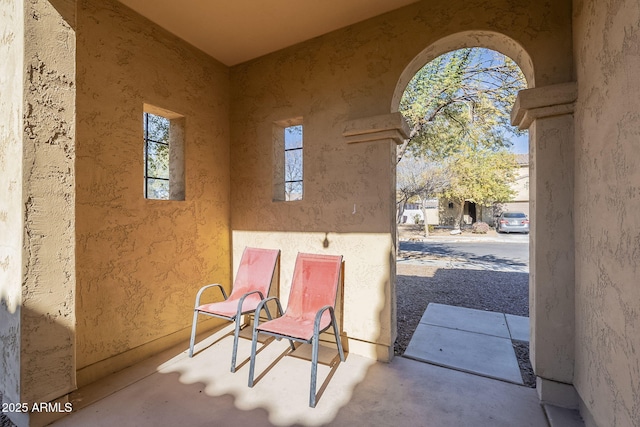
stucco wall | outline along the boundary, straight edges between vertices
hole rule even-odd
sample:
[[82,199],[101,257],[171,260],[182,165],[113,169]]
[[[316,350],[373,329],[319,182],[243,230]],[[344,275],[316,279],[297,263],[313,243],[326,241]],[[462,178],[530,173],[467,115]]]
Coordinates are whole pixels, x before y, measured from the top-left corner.
[[637,77],[640,66],[640,4],[635,1],[615,1],[582,0],[574,2],[574,36],[576,52],[576,67],[579,97],[576,108],[576,184],[575,201],[576,231],[576,358],[575,386],[598,427],[640,426],[640,229],[637,222],[640,208],[640,85]]
[[[196,290],[203,284],[214,282],[230,285],[229,182],[228,68],[222,65],[114,1],[81,0],[78,9],[78,99],[77,190],[77,331],[79,383],[83,383],[127,365],[188,336]],[[185,201],[146,200],[143,196],[143,143],[142,124],[143,102],[183,115],[185,119]],[[127,355],[110,364],[106,359],[119,354]]]
[[22,151],[23,141],[22,128],[23,102],[24,10],[22,1],[0,3],[0,73],[0,136],[0,214],[0,234],[2,242],[0,246],[0,395],[12,402],[20,402],[19,375],[20,371],[19,340],[22,272],[23,213],[22,205]]
[[518,168],[516,176],[516,180],[512,187],[512,188],[516,193],[512,200],[516,202],[528,202],[529,198],[529,164],[527,164]]
[[[0,76],[0,109],[3,122],[0,126],[0,182],[2,194],[0,212],[0,234],[2,238],[0,261],[2,274],[0,278],[0,337],[2,352],[0,367],[0,390],[5,401],[18,402],[46,401],[62,396],[75,388],[75,344],[73,334],[75,319],[74,211],[75,47],[73,1],[20,1],[2,2],[0,11],[2,18]],[[11,413],[11,417],[25,423],[26,414]]]
[[[474,1],[424,1],[232,68],[232,229],[243,231],[277,232],[273,237],[259,240],[268,246],[287,245],[286,250],[293,255],[297,250],[340,251],[345,257],[345,331],[359,331],[355,338],[388,346],[393,344],[395,329],[390,316],[381,316],[377,307],[391,307],[386,313],[393,313],[393,301],[380,299],[393,294],[393,283],[389,282],[394,263],[394,210],[393,163],[387,141],[346,144],[342,134],[347,120],[390,113],[400,93],[395,90],[399,80],[415,58],[420,56],[421,64],[412,64],[414,71],[449,48],[483,45],[499,50],[505,37],[492,37],[497,31],[511,38],[507,50],[525,50],[533,60],[536,86],[571,80],[571,7],[569,1],[548,2]],[[274,122],[301,116],[304,124],[305,196],[304,201],[284,203],[271,201],[272,176],[271,131]],[[374,267],[373,261],[381,257],[362,254],[360,236],[365,233],[380,237],[369,249],[378,255],[389,251],[386,266]],[[325,232],[341,234],[341,246],[325,249],[317,235]],[[460,39],[452,38],[435,49],[426,49],[448,35],[469,31]],[[245,233],[242,239],[234,237],[234,252],[241,252],[241,246],[254,240]],[[286,240],[281,233],[292,236]]]
[[23,170],[24,238],[21,328],[21,398],[26,401],[47,401],[65,394],[75,389],[75,344],[73,332],[75,321],[75,229],[74,225],[75,171],[75,59],[75,19],[73,1],[57,1],[38,0],[25,3],[25,29]]

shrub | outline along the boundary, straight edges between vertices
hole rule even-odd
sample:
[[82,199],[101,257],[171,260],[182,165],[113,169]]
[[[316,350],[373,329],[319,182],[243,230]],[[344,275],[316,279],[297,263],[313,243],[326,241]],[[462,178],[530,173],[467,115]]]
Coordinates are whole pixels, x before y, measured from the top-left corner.
[[490,228],[488,224],[484,222],[477,222],[473,224],[472,229],[472,233],[479,234],[486,234],[489,230]]

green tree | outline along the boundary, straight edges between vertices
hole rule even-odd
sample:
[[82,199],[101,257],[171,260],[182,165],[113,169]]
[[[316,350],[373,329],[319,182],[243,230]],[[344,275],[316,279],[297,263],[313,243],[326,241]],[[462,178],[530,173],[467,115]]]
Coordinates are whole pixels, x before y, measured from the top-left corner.
[[465,147],[461,150],[449,157],[444,164],[451,175],[448,187],[443,191],[442,195],[453,202],[457,211],[455,217],[455,225],[458,229],[462,221],[464,202],[468,201],[473,202],[480,206],[485,206],[495,202],[507,202],[515,195],[512,185],[515,181],[517,164],[515,155],[504,149],[495,150],[488,148],[479,148]]
[[510,145],[509,136],[518,132],[510,123],[510,112],[518,91],[526,87],[524,78],[518,66],[509,58],[497,52],[479,48],[457,50],[440,56],[420,69],[406,87],[400,105],[400,111],[410,124],[410,136],[398,150],[398,162],[407,151],[424,156],[433,161],[445,158],[467,146],[496,149]]
[[[515,178],[516,165],[514,156],[507,152],[511,136],[520,132],[510,125],[510,112],[518,91],[526,87],[524,77],[516,64],[509,58],[497,52],[486,49],[471,48],[458,50],[442,55],[423,67],[407,85],[400,104],[400,110],[410,125],[410,136],[398,150],[398,170],[402,171],[402,159],[408,151],[415,158],[424,158],[426,163],[440,165],[434,170],[445,170],[447,175],[447,188],[441,191],[441,195],[450,199],[456,207],[456,226],[460,226],[465,201],[471,201],[481,206],[508,200],[513,196],[510,186]],[[401,187],[403,180],[398,178],[400,199],[406,198]]]

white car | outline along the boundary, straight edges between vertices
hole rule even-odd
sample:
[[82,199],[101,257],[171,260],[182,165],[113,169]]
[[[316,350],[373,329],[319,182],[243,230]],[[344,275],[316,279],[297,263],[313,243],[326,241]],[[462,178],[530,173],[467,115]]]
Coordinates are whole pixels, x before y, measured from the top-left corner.
[[499,233],[505,232],[506,233],[529,233],[529,221],[526,215],[522,212],[503,212],[498,218],[496,222],[496,231]]

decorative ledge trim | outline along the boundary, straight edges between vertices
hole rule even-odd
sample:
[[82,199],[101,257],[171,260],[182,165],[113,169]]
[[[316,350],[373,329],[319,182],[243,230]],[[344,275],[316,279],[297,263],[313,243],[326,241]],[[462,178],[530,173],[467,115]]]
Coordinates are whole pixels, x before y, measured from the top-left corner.
[[523,90],[519,92],[511,113],[511,124],[522,130],[528,129],[534,120],[542,118],[568,114],[572,114],[574,110],[574,104],[577,97],[577,84],[574,82],[565,83]]
[[343,133],[347,143],[354,143],[385,140],[392,140],[397,144],[402,144],[404,140],[408,138],[409,132],[409,126],[401,113],[397,112],[389,114],[351,120],[346,123]]

